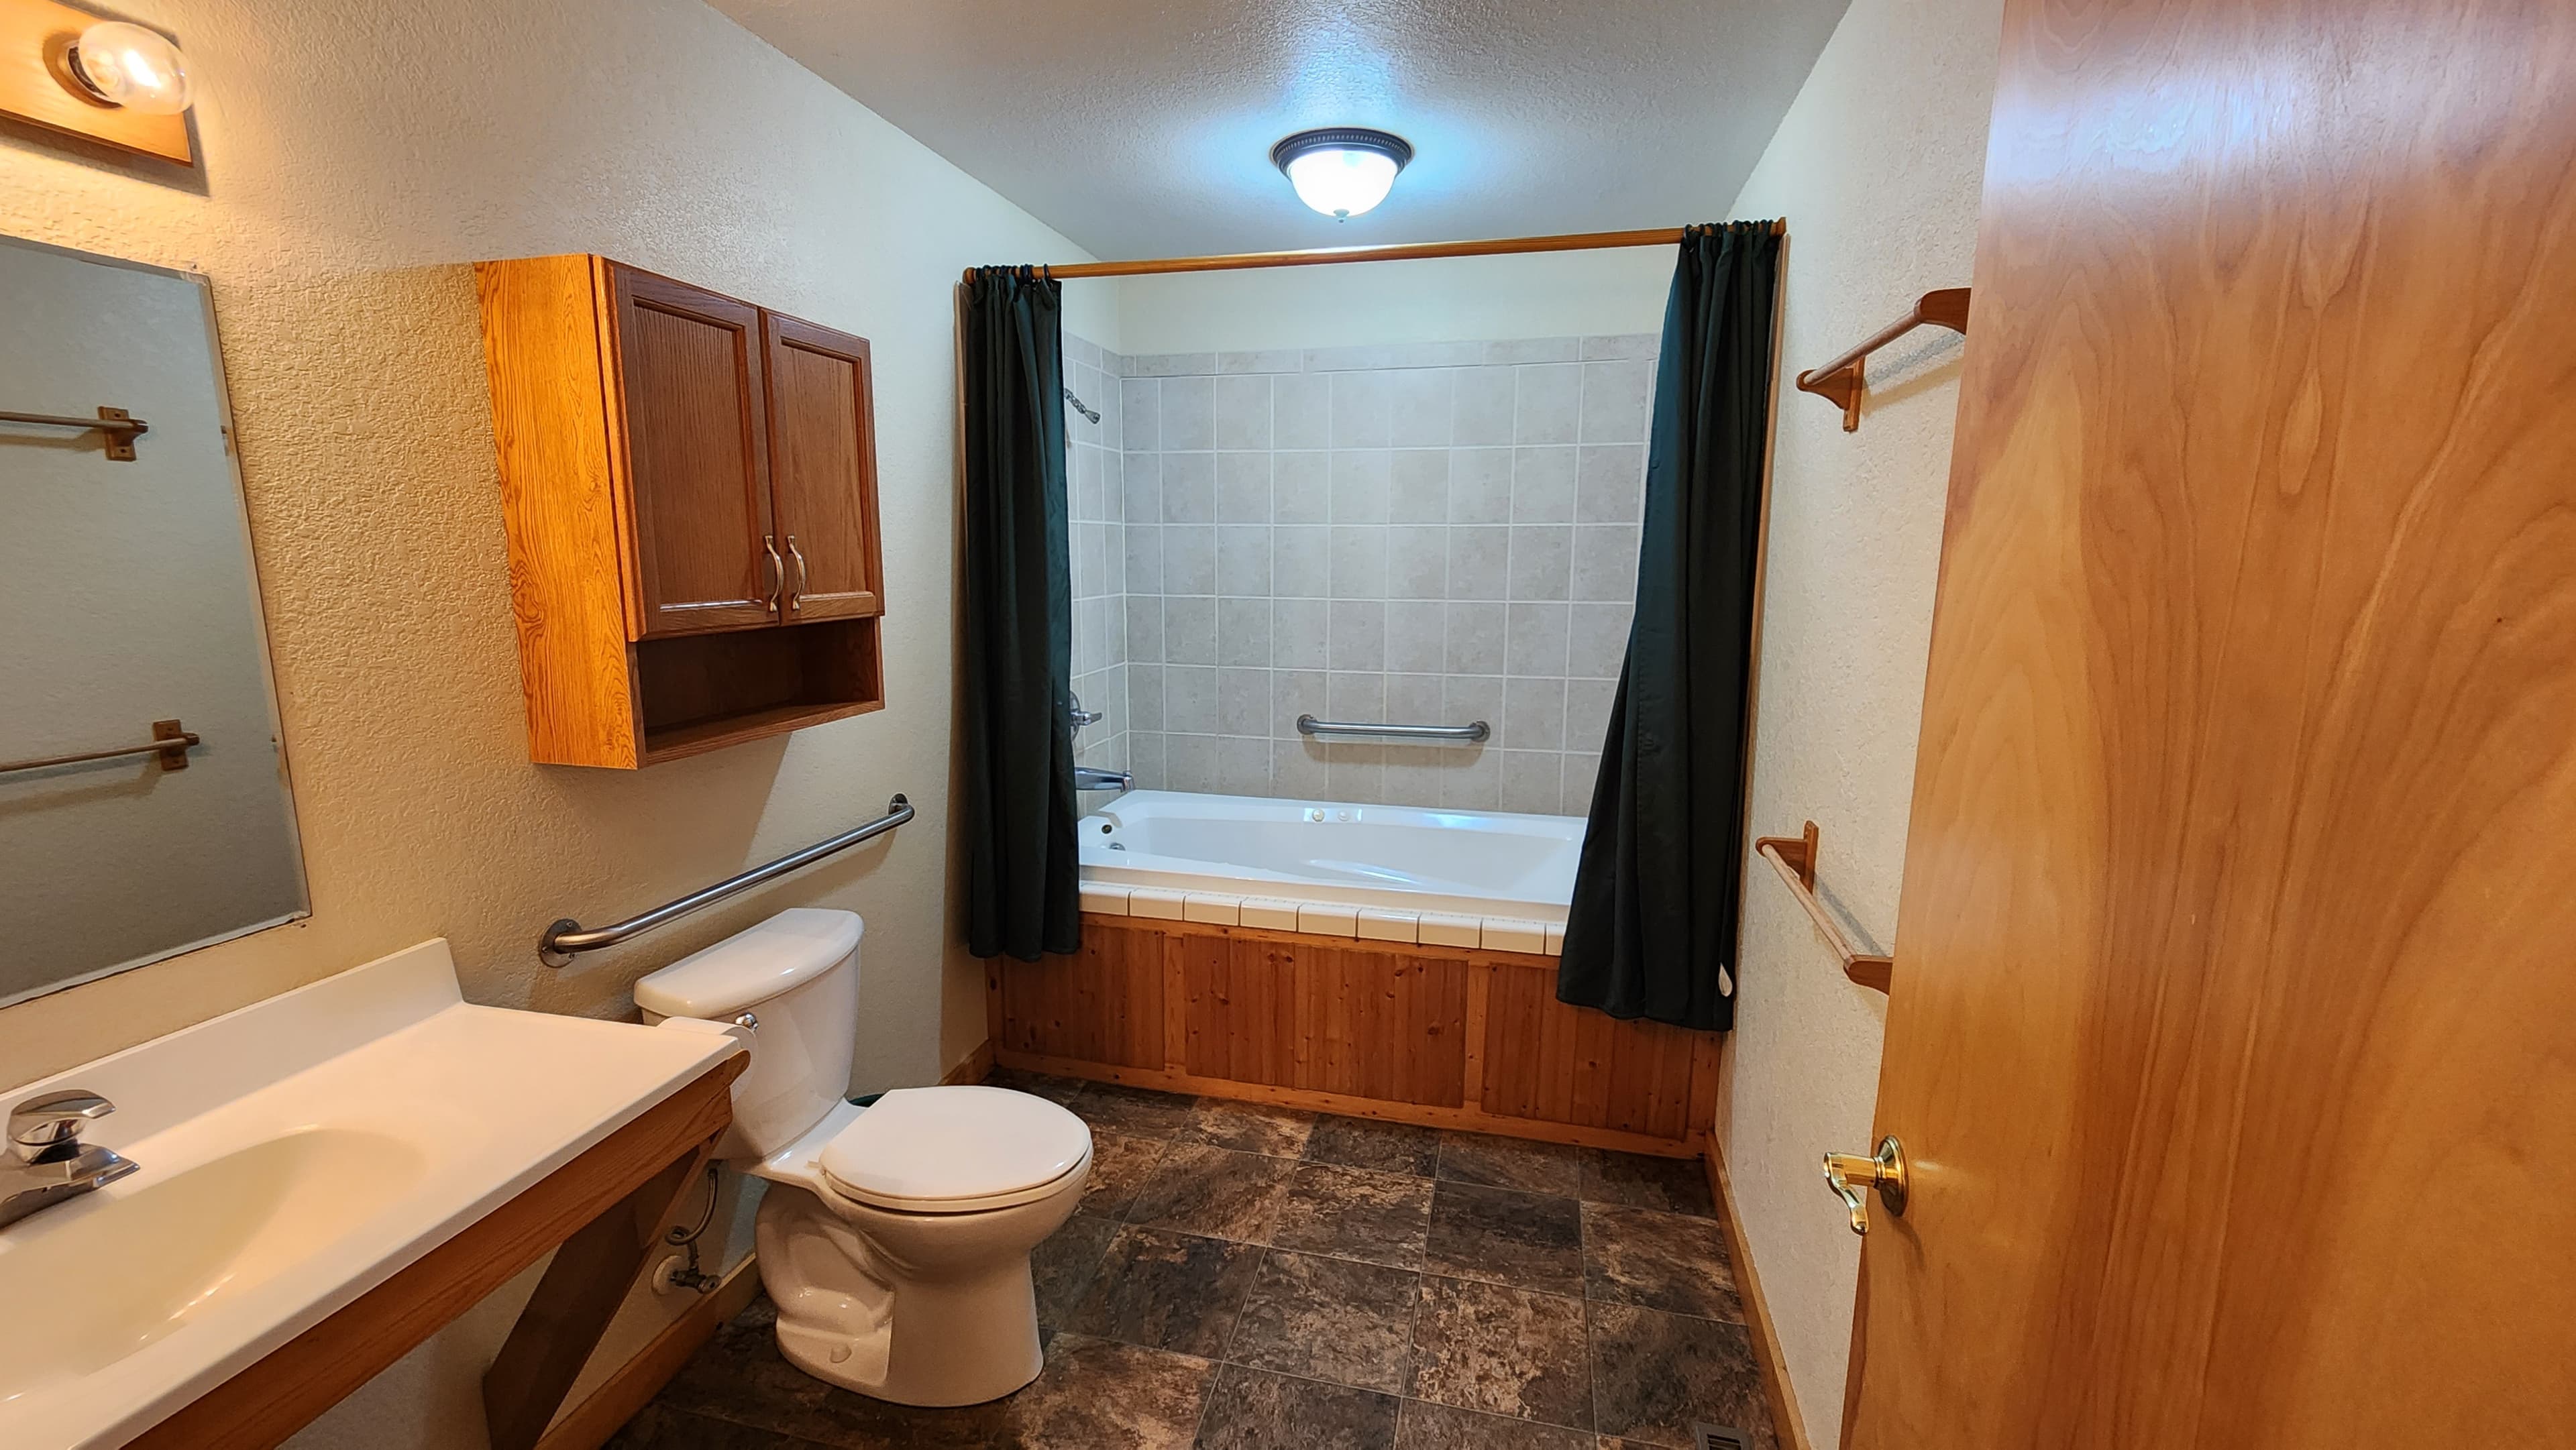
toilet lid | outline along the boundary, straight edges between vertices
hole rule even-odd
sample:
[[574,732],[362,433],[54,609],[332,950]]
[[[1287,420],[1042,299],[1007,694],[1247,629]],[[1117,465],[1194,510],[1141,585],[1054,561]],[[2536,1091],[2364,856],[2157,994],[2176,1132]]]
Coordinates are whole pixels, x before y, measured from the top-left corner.
[[1063,1107],[1033,1095],[999,1088],[956,1086],[889,1091],[824,1146],[818,1164],[833,1187],[862,1202],[899,1211],[952,1212],[1005,1206],[1042,1197],[1061,1179],[1086,1164],[1092,1145],[1087,1125]]

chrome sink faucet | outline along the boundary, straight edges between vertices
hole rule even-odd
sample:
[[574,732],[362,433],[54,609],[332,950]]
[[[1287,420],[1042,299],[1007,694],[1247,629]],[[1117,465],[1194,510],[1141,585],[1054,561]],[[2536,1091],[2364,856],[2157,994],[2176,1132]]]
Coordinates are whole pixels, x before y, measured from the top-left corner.
[[104,1146],[83,1144],[79,1138],[84,1124],[115,1111],[113,1103],[94,1093],[72,1088],[24,1100],[11,1108],[8,1119],[9,1153],[0,1163],[0,1228],[62,1201],[88,1193],[135,1172],[139,1165]]

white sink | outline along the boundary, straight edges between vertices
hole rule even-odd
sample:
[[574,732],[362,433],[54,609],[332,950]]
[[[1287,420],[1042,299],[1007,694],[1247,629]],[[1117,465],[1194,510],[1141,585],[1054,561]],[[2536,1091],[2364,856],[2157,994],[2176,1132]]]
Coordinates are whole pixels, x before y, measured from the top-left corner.
[[730,1037],[464,1005],[445,944],[435,941],[46,1080],[0,1092],[0,1107],[61,1086],[90,1088],[118,1106],[82,1134],[137,1161],[138,1172],[0,1230],[0,1445],[26,1450],[117,1446],[384,1281],[738,1049]]

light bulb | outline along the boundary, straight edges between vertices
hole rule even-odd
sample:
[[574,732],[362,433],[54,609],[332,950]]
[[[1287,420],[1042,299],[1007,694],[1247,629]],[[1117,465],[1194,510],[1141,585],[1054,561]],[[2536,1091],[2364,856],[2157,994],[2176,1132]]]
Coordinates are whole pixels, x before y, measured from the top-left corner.
[[174,115],[188,109],[192,91],[181,52],[171,41],[146,27],[122,22],[103,22],[84,29],[67,56],[69,70],[93,97],[107,104],[144,114]]
[[1327,149],[1308,152],[1289,161],[1286,172],[1299,197],[1314,211],[1340,219],[1369,212],[1387,196],[1399,170],[1392,157],[1375,151]]

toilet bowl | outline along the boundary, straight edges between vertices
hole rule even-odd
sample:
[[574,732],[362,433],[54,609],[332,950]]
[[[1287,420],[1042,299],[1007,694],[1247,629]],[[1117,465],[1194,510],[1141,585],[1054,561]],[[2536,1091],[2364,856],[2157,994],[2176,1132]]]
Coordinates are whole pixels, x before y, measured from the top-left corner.
[[863,1108],[843,1101],[854,1051],[859,917],[847,912],[795,908],[639,980],[634,993],[649,1023],[676,1017],[736,1024],[751,1034],[751,1063],[734,1085],[735,1118],[717,1152],[736,1168],[768,1184],[754,1224],[759,1275],[777,1310],[777,1338],[784,1356],[809,1374],[869,1396],[914,1406],[959,1406],[1001,1397],[1031,1382],[1041,1366],[1029,1253],[1077,1208],[1092,1160],[1089,1128],[1059,1105],[1028,1094],[987,1087],[899,1088]]

